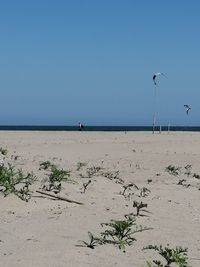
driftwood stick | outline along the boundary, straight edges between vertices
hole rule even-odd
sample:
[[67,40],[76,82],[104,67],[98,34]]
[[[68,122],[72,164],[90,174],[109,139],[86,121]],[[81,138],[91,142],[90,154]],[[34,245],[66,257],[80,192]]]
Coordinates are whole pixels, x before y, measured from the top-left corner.
[[51,193],[43,192],[45,191],[36,190],[36,192],[41,194],[49,196],[60,200],[66,201],[71,203],[80,204],[78,205],[83,205],[83,203],[68,199],[68,198],[57,195],[55,195]]

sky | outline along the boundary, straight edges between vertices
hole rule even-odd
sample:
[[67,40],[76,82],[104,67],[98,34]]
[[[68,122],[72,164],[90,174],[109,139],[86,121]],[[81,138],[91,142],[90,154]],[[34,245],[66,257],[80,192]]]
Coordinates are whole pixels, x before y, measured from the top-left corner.
[[[0,0],[0,89],[1,93],[0,116],[0,125],[77,125],[80,121],[86,125],[152,125],[154,111],[156,111],[157,125],[200,125],[200,107],[199,103],[200,95],[200,36],[199,32],[200,22],[200,0],[192,0],[101,0]],[[160,77],[155,100],[152,76],[157,72],[163,72],[165,76]],[[185,111],[184,104],[188,104],[192,108],[188,117]]]

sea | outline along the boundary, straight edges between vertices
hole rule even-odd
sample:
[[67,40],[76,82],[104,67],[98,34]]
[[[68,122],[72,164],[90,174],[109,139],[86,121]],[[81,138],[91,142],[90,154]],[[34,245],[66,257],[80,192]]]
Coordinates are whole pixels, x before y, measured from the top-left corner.
[[[1,125],[0,127],[0,131],[79,131],[79,127],[77,126],[62,126],[48,125],[50,126],[44,125]],[[92,131],[121,132],[127,132],[134,131],[132,132],[139,131],[152,131],[152,126],[89,126],[85,125],[82,131]],[[186,131],[199,132],[200,130],[200,126],[170,126],[170,131]],[[162,131],[168,131],[168,126],[162,126]],[[155,127],[155,131],[160,131],[160,127]]]

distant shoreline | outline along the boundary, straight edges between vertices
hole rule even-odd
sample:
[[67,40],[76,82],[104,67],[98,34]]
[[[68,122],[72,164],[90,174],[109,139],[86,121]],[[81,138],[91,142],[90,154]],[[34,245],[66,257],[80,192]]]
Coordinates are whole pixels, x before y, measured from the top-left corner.
[[[78,131],[80,127],[76,126],[59,126],[51,125],[47,126],[41,125],[4,125],[0,126],[0,131]],[[109,132],[113,132],[134,131],[132,132],[141,131],[152,131],[152,126],[84,126],[83,132],[84,131],[95,131],[99,132],[104,131]],[[183,131],[200,132],[200,126],[171,126],[169,131]],[[162,126],[162,131],[168,131],[168,126]],[[157,133],[160,129],[161,128],[157,126],[155,130]]]

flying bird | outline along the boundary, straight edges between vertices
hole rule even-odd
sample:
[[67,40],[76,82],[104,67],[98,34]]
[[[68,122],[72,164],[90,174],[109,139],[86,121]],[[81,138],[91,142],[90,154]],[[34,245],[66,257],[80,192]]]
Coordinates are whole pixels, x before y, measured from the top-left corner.
[[188,116],[189,111],[191,108],[187,105],[185,103],[184,107],[186,108],[186,112]]
[[153,81],[156,86],[157,84],[157,77],[161,75],[165,76],[163,73],[159,72],[157,74],[156,72],[153,76]]

